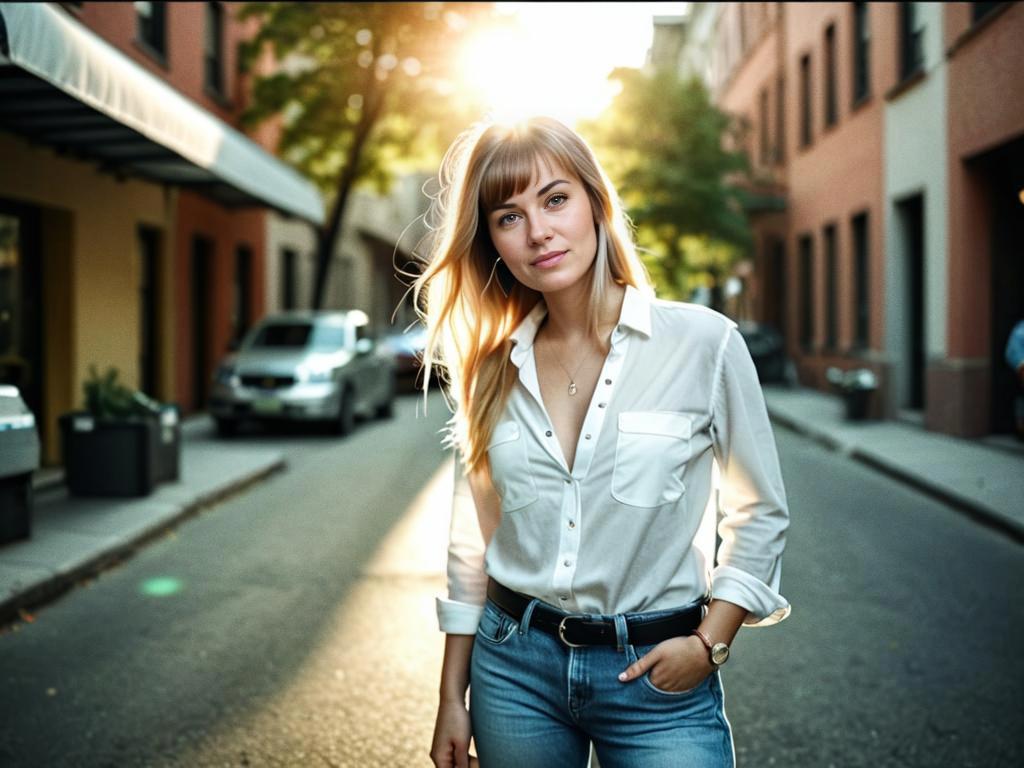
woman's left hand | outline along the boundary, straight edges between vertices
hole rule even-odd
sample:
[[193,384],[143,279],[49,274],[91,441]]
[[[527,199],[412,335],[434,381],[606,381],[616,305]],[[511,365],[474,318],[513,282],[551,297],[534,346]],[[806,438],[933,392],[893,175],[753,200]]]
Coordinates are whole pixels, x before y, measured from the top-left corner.
[[634,680],[649,672],[650,682],[658,689],[669,692],[682,692],[697,687],[714,669],[705,645],[696,636],[673,637],[658,644],[619,675],[620,682],[628,682]]

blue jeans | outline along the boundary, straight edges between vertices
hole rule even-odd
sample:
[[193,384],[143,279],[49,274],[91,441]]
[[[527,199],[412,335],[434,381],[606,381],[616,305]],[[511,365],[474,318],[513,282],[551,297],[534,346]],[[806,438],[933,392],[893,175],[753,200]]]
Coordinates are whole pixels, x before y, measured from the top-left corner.
[[[725,715],[721,682],[717,670],[691,691],[675,693],[656,689],[646,675],[628,683],[619,682],[616,675],[655,646],[625,644],[625,615],[615,616],[622,650],[609,646],[568,647],[553,636],[529,626],[536,599],[528,605],[520,625],[488,599],[475,639],[470,667],[470,711],[473,735],[481,768],[586,768],[592,741],[602,768],[733,768],[735,761],[731,730]],[[662,617],[672,610],[628,615],[631,620]]]

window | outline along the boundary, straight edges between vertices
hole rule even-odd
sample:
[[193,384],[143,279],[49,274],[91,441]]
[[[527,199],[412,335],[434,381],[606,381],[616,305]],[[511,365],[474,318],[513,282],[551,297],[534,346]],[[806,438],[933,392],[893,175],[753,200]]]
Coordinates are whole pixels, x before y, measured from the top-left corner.
[[812,115],[811,92],[811,69],[810,54],[805,54],[801,59],[800,69],[801,83],[801,146],[805,147],[811,144],[812,138]]
[[296,295],[297,273],[297,253],[293,249],[285,248],[281,252],[281,286],[282,290],[281,305],[284,310],[289,310],[297,308]]
[[855,106],[868,97],[870,93],[870,34],[868,4],[864,2],[855,2],[853,6],[854,21],[853,26],[853,52],[854,74],[853,102]]
[[232,315],[233,337],[239,343],[251,326],[252,319],[251,294],[250,290],[252,265],[252,249],[246,245],[239,245],[236,250]]
[[162,2],[134,2],[134,6],[137,16],[137,36],[139,41],[153,53],[163,60],[166,56],[166,4]]
[[777,80],[776,87],[776,126],[775,149],[775,158],[777,163],[784,163],[785,155],[785,107],[784,78],[780,75]]
[[800,270],[800,300],[801,304],[800,341],[802,348],[806,351],[810,351],[812,347],[814,336],[813,320],[814,316],[813,305],[813,243],[812,238],[810,234],[802,236],[799,240]]
[[824,238],[826,282],[826,344],[829,350],[835,350],[837,346],[837,306],[838,302],[837,281],[837,255],[836,228],[833,223],[824,228]]
[[1003,2],[971,2],[971,15],[972,23],[977,23],[1001,5],[1003,5]]
[[855,311],[854,326],[854,348],[867,349],[869,342],[869,232],[867,211],[853,217],[851,224],[852,243],[854,262]]
[[824,107],[826,127],[834,125],[838,119],[837,88],[835,38],[835,25],[831,24],[826,28],[825,37],[825,103]]
[[909,78],[923,69],[923,22],[918,4],[913,2],[901,2],[900,7],[900,21],[901,25],[900,44],[900,74],[901,80]]
[[762,165],[767,165],[770,160],[769,121],[769,95],[767,87],[761,90],[759,102],[759,117],[760,161]]
[[206,6],[206,20],[204,36],[204,83],[207,88],[218,95],[224,95],[223,68],[223,9],[219,3],[209,2]]

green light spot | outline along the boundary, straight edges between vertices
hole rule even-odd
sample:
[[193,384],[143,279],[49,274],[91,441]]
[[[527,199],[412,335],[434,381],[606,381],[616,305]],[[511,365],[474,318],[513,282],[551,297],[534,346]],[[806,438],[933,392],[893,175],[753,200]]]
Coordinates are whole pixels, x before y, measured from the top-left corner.
[[180,591],[184,585],[180,580],[170,577],[156,577],[143,582],[140,589],[143,594],[155,597],[165,597],[173,595]]

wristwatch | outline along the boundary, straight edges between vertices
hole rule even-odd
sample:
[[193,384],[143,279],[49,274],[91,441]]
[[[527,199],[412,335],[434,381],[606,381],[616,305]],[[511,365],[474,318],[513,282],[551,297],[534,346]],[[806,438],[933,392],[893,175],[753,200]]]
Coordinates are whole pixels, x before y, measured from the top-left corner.
[[708,637],[700,629],[696,629],[691,633],[699,638],[708,650],[711,663],[717,668],[723,664],[728,660],[730,653],[730,646],[724,642],[712,643]]

